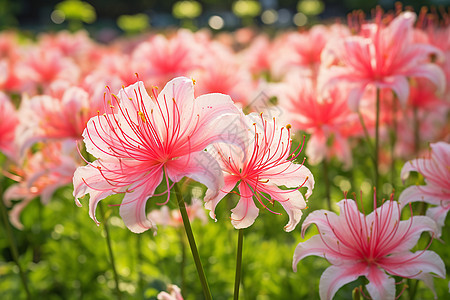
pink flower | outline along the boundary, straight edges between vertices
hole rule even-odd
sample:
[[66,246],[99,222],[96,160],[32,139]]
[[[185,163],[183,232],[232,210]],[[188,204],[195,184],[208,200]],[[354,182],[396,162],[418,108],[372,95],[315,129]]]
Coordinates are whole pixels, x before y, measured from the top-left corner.
[[198,83],[196,89],[197,94],[212,93],[221,93],[230,95],[235,102],[240,103],[244,106],[248,105],[252,99],[252,93],[256,88],[256,84],[253,80],[250,72],[239,64],[234,54],[226,48],[219,44],[211,42],[209,50],[213,54],[207,55],[199,62],[200,66],[192,75]]
[[380,14],[376,24],[363,24],[360,36],[354,36],[331,42],[326,47],[322,53],[323,70],[321,83],[324,88],[334,85],[343,80],[354,84],[348,99],[349,105],[353,110],[357,110],[359,102],[367,86],[372,84],[379,88],[388,88],[394,91],[401,103],[405,104],[408,98],[409,92],[408,77],[418,77],[427,78],[436,85],[438,92],[443,93],[445,88],[445,77],[441,68],[430,62],[430,55],[443,55],[439,49],[427,44],[415,43],[413,25],[416,18],[415,13],[405,12],[396,17],[386,28],[381,25]]
[[67,143],[54,143],[46,144],[40,151],[28,156],[28,157],[21,166],[14,167],[12,173],[8,176],[19,183],[11,185],[5,192],[4,201],[8,206],[12,205],[11,199],[22,200],[18,203],[14,204],[13,208],[10,212],[10,219],[12,224],[19,229],[24,228],[19,218],[22,211],[34,198],[40,197],[43,204],[47,204],[51,198],[56,189],[71,183],[75,170],[81,163],[75,159],[77,155],[74,143],[65,142]]
[[31,50],[24,55],[24,60],[22,64],[20,64],[20,77],[30,81],[39,86],[44,87],[56,80],[62,79],[72,83],[76,83],[80,75],[80,69],[71,58],[64,56],[57,48],[46,48],[40,47]]
[[287,34],[286,39],[279,54],[280,54],[278,58],[274,58],[276,73],[282,73],[286,74],[286,70],[299,69],[306,69],[312,75],[316,74],[321,61],[321,54],[327,43],[331,38],[342,39],[350,35],[348,28],[344,26],[336,24],[330,27],[327,27],[323,25],[316,25],[307,31],[301,32],[292,32]]
[[[361,276],[365,276],[370,282],[366,287],[372,299],[380,299],[384,300],[395,299],[395,279],[389,275],[422,280],[434,291],[431,271],[441,278],[445,278],[445,265],[441,258],[433,251],[423,250],[413,253],[409,250],[417,244],[422,232],[427,231],[435,233],[437,229],[434,220],[424,216],[415,216],[406,221],[400,221],[401,213],[398,202],[388,201],[367,216],[360,212],[355,201],[344,199],[338,203],[340,210],[340,215],[324,210],[315,211],[308,215],[302,226],[302,235],[304,239],[306,229],[312,224],[316,224],[319,234],[313,236],[305,242],[299,243],[295,250],[293,261],[293,268],[296,272],[298,262],[305,257],[312,255],[319,256],[327,259],[332,265],[325,270],[321,277],[319,286],[321,299],[332,299],[339,288]],[[376,198],[373,203],[376,207]]]
[[35,96],[30,99],[24,98],[20,110],[20,115],[21,123],[18,129],[18,142],[21,148],[21,152],[36,142],[51,139],[55,140],[66,139],[80,139],[87,122],[92,117],[96,115],[99,111],[103,111],[103,105],[101,100],[92,99],[84,89],[65,83],[58,86],[55,81],[52,95],[39,95]]
[[[279,102],[285,107],[288,120],[296,129],[305,131],[311,135],[306,148],[306,152],[309,163],[316,164],[320,162],[324,159],[330,159],[332,155],[336,155],[348,168],[352,163],[352,157],[351,148],[349,144],[349,138],[361,134],[361,129],[357,114],[351,111],[348,107],[346,99],[347,93],[346,84],[342,84],[338,87],[334,87],[321,99],[312,79],[305,77],[301,78],[294,73],[282,87],[279,94]],[[331,140],[332,144],[328,145]]]
[[[247,146],[245,150],[219,145],[215,147],[219,163],[224,173],[225,185],[217,195],[214,190],[207,190],[205,197],[205,207],[211,211],[210,216],[215,219],[215,208],[219,201],[238,184],[240,199],[236,207],[232,209],[231,222],[235,228],[246,228],[252,225],[260,212],[255,204],[253,198],[257,199],[262,206],[272,212],[264,202],[272,204],[276,201],[280,203],[289,215],[289,221],[284,229],[291,232],[299,222],[302,215],[302,210],[307,207],[303,196],[298,189],[305,185],[308,189],[306,199],[311,195],[314,184],[314,179],[309,169],[292,161],[299,155],[290,152],[291,142],[290,125],[280,128],[275,124],[275,119],[271,122],[264,120],[262,116],[254,113],[246,116],[246,122],[248,138]],[[282,189],[277,186],[284,186],[290,189]]]
[[[439,142],[430,145],[432,150],[430,157],[411,160],[404,165],[401,172],[401,176],[402,180],[406,180],[412,170],[413,171],[421,173],[425,179],[426,185],[418,186],[411,186],[405,189],[400,196],[399,201],[403,207],[410,202],[421,201],[436,205],[427,209],[427,215],[437,222],[439,227],[444,226],[446,216],[450,208],[450,144],[443,142]],[[440,236],[440,228],[439,229],[438,236]]]
[[169,293],[163,291],[158,294],[157,297],[158,300],[183,300],[183,297],[182,297],[180,288],[178,286],[169,284],[171,285],[168,285],[168,291]]
[[19,123],[16,110],[7,95],[0,91],[0,151],[13,160],[17,159],[17,152],[15,140],[15,131],[18,124]]
[[199,54],[201,48],[197,48],[197,43],[192,34],[185,31],[178,31],[176,35],[168,39],[162,35],[156,35],[149,41],[141,43],[134,51],[132,55],[132,61],[137,62],[136,68],[138,74],[146,84],[150,82],[157,86],[162,85],[170,79],[179,76],[186,75],[196,67]]
[[223,177],[213,157],[203,150],[213,142],[232,142],[242,144],[235,135],[221,135],[238,112],[230,97],[222,94],[209,94],[194,98],[194,82],[188,78],[180,77],[170,81],[158,96],[154,88],[152,95],[148,95],[142,82],[138,82],[119,91],[118,96],[107,93],[107,113],[90,119],[83,134],[87,151],[99,159],[85,166],[78,168],[74,176],[74,196],[78,198],[89,193],[90,216],[96,223],[95,210],[99,201],[112,194],[125,193],[120,209],[120,214],[128,228],[133,232],[140,233],[154,226],[154,221],[147,219],[145,210],[146,202],[164,178],[167,188],[167,203],[170,195],[170,181],[177,182],[186,176],[205,184],[210,189],[217,192],[223,183]]

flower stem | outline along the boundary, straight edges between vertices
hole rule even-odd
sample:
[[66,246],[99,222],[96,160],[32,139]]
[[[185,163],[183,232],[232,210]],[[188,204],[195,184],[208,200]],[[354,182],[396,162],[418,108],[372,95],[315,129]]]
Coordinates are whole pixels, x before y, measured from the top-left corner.
[[[368,147],[370,152],[374,152],[373,146],[371,140],[370,141],[370,136],[367,128],[365,124],[364,119],[360,111],[358,111],[359,119],[364,132],[364,136],[366,143],[367,147]],[[370,157],[373,162],[375,163],[375,160],[373,154],[371,153]]]
[[375,134],[375,148],[374,161],[375,167],[374,165],[375,176],[374,185],[377,192],[380,193],[379,186],[379,133],[380,105],[380,88],[376,88],[376,113]]
[[184,236],[182,231],[178,231],[180,240],[181,254],[180,272],[181,282],[181,292],[183,296],[185,296],[184,293],[186,289],[185,271],[186,261],[186,245],[185,236]]
[[7,210],[3,201],[3,191],[1,190],[3,183],[2,177],[0,177],[0,204],[2,217],[6,233],[7,239],[8,240],[13,259],[15,263],[18,268],[20,277],[26,293],[27,299],[31,299],[31,294],[27,283],[27,279],[25,274],[19,262],[19,257],[16,243],[15,242],[11,226],[8,220]]
[[234,296],[233,300],[238,300],[239,296],[239,290],[241,278],[242,262],[242,255],[243,243],[244,229],[239,229],[238,232],[238,243],[237,248],[236,269],[235,277]]
[[392,129],[390,133],[390,148],[391,154],[390,152],[391,158],[391,183],[395,186],[396,179],[397,179],[395,167],[396,162],[395,157],[395,148],[397,137],[397,129],[398,125],[396,115],[397,117],[397,98],[398,97],[394,96],[393,101],[392,113],[393,117],[392,120]]
[[109,228],[107,221],[109,221],[105,218],[105,214],[102,203],[99,203],[98,207],[99,205],[100,212],[102,216],[105,233],[108,251],[111,263],[112,270],[114,275],[115,286],[117,297],[118,300],[122,299],[121,294],[119,287],[119,279],[115,263],[114,255],[111,243]]
[[185,230],[193,257],[197,270],[198,275],[204,292],[205,299],[210,300],[212,299],[211,293],[207,282],[198,251],[195,241],[186,209],[186,206],[183,197],[179,188],[178,183],[174,184],[175,193],[177,197],[177,201],[182,218]]

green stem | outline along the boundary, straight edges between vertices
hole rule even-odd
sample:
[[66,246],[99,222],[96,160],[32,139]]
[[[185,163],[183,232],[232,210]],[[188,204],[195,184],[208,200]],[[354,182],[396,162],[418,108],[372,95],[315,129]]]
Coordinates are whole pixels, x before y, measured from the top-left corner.
[[175,192],[177,197],[177,201],[182,218],[185,230],[193,257],[196,267],[197,271],[204,293],[205,299],[210,300],[212,299],[211,293],[207,282],[198,251],[195,241],[186,209],[186,205],[182,196],[177,182],[174,185]]
[[379,131],[380,107],[380,90],[378,87],[376,90],[376,113],[375,134],[375,150],[374,161],[375,167],[374,165],[375,177],[375,182],[374,187],[375,185],[375,189],[378,193],[380,192],[379,187]]
[[243,243],[244,229],[239,229],[238,232],[238,243],[237,248],[236,269],[235,277],[234,296],[233,300],[238,300],[239,296],[239,290],[241,278],[242,262],[242,255]]
[[326,197],[328,209],[330,211],[334,211],[332,210],[331,197],[331,189],[328,171],[328,162],[326,157],[325,157],[322,164],[323,168],[323,174],[325,183],[325,187]]
[[114,255],[111,243],[109,228],[107,220],[105,217],[105,214],[102,203],[99,203],[99,208],[103,221],[108,251],[111,263],[112,270],[114,275],[115,286],[117,297],[118,300],[122,299],[121,294],[119,287],[119,279],[115,263]]
[[390,148],[391,154],[390,152],[391,158],[391,182],[395,188],[395,184],[397,177],[396,178],[395,165],[395,147],[396,143],[397,127],[398,127],[396,115],[397,115],[397,98],[398,97],[394,96],[393,103],[392,111],[393,117],[392,121],[393,121],[392,128],[390,136]]
[[367,144],[371,151],[372,151],[373,147],[368,130],[365,124],[364,119],[360,111],[358,111],[358,115],[359,117],[360,123],[363,129],[365,139]]
[[[419,280],[417,279],[415,280],[413,279],[408,279],[408,285],[410,288],[408,289],[409,295],[409,300],[414,300],[416,295],[417,290],[419,282]],[[413,283],[413,280],[415,281]]]
[[186,287],[185,273],[186,259],[186,245],[185,238],[181,231],[179,231],[180,242],[181,252],[182,257],[181,258],[180,270],[181,284],[181,292],[184,298],[185,294],[184,294]]
[[11,226],[9,222],[8,217],[7,210],[3,201],[3,196],[2,198],[3,193],[2,189],[3,181],[0,176],[0,204],[2,217],[5,228],[7,238],[14,262],[18,268],[20,277],[26,293],[27,299],[31,299],[31,294],[27,283],[27,279],[25,274],[19,262],[19,256],[17,247],[14,238]]

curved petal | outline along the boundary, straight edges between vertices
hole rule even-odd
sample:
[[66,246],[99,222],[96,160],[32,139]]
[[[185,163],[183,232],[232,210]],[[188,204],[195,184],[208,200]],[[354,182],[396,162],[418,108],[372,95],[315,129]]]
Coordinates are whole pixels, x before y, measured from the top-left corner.
[[306,230],[311,224],[316,224],[320,232],[329,235],[334,236],[334,234],[330,224],[335,224],[337,227],[340,222],[340,217],[333,212],[328,211],[323,209],[321,210],[316,210],[308,214],[302,225],[302,237],[304,238]]
[[220,189],[218,193],[214,190],[209,189],[206,191],[204,200],[205,202],[205,208],[209,210],[210,210],[209,216],[216,221],[217,221],[215,213],[215,209],[219,201],[235,187],[238,180],[232,176],[224,176],[224,186]]
[[385,272],[374,265],[370,266],[368,272],[366,276],[370,283],[366,287],[372,299],[377,300],[395,300],[395,279],[387,275]]
[[376,84],[380,88],[389,88],[393,90],[398,98],[401,104],[404,106],[406,105],[408,100],[410,91],[408,79],[404,76],[391,76],[393,77],[388,77],[383,80],[383,82]]
[[244,182],[239,185],[240,198],[238,203],[235,208],[232,209],[231,220],[232,225],[237,229],[246,228],[252,225],[259,213],[259,209],[256,206],[253,200],[253,192]]
[[166,171],[170,179],[174,182],[178,182],[185,176],[195,180],[205,185],[216,195],[219,191],[220,187],[224,185],[223,177],[223,173],[217,161],[208,153],[204,151],[200,151],[183,156],[175,160],[169,161],[166,164]]
[[28,196],[23,199],[23,200],[16,204],[14,206],[9,213],[9,217],[11,224],[15,227],[21,231],[24,227],[21,221],[20,220],[20,215],[23,210],[34,198],[34,196]]
[[445,269],[445,265],[442,259],[435,252],[427,250],[422,251],[418,251],[414,253],[408,252],[399,253],[384,257],[379,262],[380,266],[388,272],[393,275],[409,278],[415,278],[420,277],[421,274],[426,273],[435,273],[438,277],[445,278],[446,273]]
[[301,259],[312,255],[319,256],[325,258],[329,257],[327,253],[331,250],[325,245],[323,241],[319,235],[315,235],[310,238],[304,242],[299,243],[296,247],[294,252],[293,261],[292,267],[294,272],[297,272],[297,265]]
[[441,68],[435,64],[427,63],[423,63],[421,64],[417,64],[415,67],[408,70],[407,75],[413,77],[417,77],[426,78],[432,82],[436,87],[438,95],[443,95],[446,87],[446,80],[445,75]]
[[[422,233],[426,231],[430,232],[432,234],[437,235],[438,231],[435,220],[425,216],[413,216],[410,220],[404,221],[400,221],[399,225],[392,239],[387,239],[387,241],[382,241],[384,247],[382,248],[388,253],[397,253],[401,252],[408,251],[416,245]],[[399,239],[402,242],[398,242]]]
[[348,101],[348,105],[351,110],[356,112],[359,108],[359,104],[362,98],[368,84],[368,82],[361,82],[363,83],[357,85],[353,85],[353,87],[349,89],[347,101]]
[[443,228],[445,224],[445,220],[450,207],[445,207],[441,205],[439,205],[435,207],[431,207],[427,209],[426,216],[429,217],[435,221],[438,226],[438,230],[436,233],[436,237],[441,237],[442,229]]
[[367,265],[360,263],[353,264],[347,264],[336,266],[331,266],[326,269],[321,276],[320,281],[319,287],[320,293],[320,298],[323,300],[331,300],[339,289],[341,287],[346,284],[355,280],[360,276],[367,274]]
[[126,193],[120,206],[120,214],[126,226],[134,233],[141,233],[151,228],[155,227],[155,224],[146,217],[146,203],[148,199],[153,193],[162,180],[163,174],[162,170],[159,170],[159,172],[155,172],[152,176],[147,176],[144,184],[136,183],[140,186]]
[[297,190],[282,190],[275,186],[264,185],[264,186],[259,188],[259,190],[265,192],[270,195],[272,200],[277,201],[281,204],[287,213],[289,217],[289,221],[283,229],[287,232],[294,230],[297,225],[300,221],[303,213],[302,210],[306,208],[306,203],[302,194]]
[[314,188],[315,183],[313,174],[310,171],[306,166],[292,163],[291,162],[287,162],[282,164],[275,166],[261,175],[261,177],[265,178],[269,178],[269,183],[274,184],[278,186],[285,186],[289,188],[296,188],[302,185],[308,188],[305,196],[307,199],[311,195]]
[[446,204],[449,199],[446,199],[445,194],[439,193],[439,188],[434,186],[410,186],[401,193],[399,198],[399,202],[402,207],[406,206],[408,203],[420,201],[436,205],[441,205],[444,201]]
[[236,107],[230,96],[222,94],[214,93],[200,96],[195,99],[195,112],[198,117],[198,123],[192,122],[196,129],[191,136],[192,148],[200,150],[212,143],[223,142],[233,144],[244,150],[248,137],[248,130],[245,125],[244,116],[241,110]]

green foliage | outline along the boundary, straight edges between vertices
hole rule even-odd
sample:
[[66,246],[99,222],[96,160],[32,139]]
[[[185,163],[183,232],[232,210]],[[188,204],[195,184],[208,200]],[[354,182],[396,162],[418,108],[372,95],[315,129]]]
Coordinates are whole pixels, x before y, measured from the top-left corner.
[[190,1],[182,0],[184,1],[179,1],[174,4],[172,12],[174,17],[178,19],[193,19],[199,16],[202,12],[202,7],[200,3],[196,1]]
[[117,23],[118,27],[128,34],[136,34],[144,32],[144,31],[150,27],[149,24],[150,20],[148,16],[146,14],[140,13],[141,14],[131,15],[124,15],[120,16],[117,20]]
[[59,3],[55,6],[55,9],[60,11],[64,13],[66,19],[71,20],[77,21],[81,21],[85,23],[93,23],[96,19],[96,14],[95,9],[93,6],[86,2],[78,0],[66,0]]
[[[38,299],[115,299],[114,278],[109,259],[103,227],[104,222],[98,213],[100,226],[96,226],[88,214],[88,199],[81,199],[83,208],[75,206],[71,186],[58,190],[49,204],[44,206],[36,199],[26,207],[21,216],[24,227],[24,231],[14,230],[22,267],[26,270],[32,294]],[[186,300],[202,299],[202,291],[190,252],[185,240],[184,227],[159,227],[156,237],[150,231],[137,235],[127,230],[118,214],[118,206],[105,206],[123,299],[152,299],[170,283],[181,285]],[[324,258],[308,257],[299,262],[297,274],[292,271],[292,259],[295,247],[301,240],[301,226],[289,234],[282,229],[289,219],[279,204],[270,209],[283,213],[280,217],[260,207],[260,214],[255,223],[244,232],[243,269],[240,299],[291,299],[293,294],[298,299],[319,299],[318,291],[320,276],[330,264]],[[233,195],[220,202],[217,208],[217,223],[210,219],[204,224],[198,220],[193,221],[193,231],[214,299],[232,299],[238,231],[230,224],[230,209],[236,204],[237,196]],[[350,170],[343,170],[342,165],[336,160],[329,161],[329,172],[331,187],[331,197],[335,203],[344,198],[342,187],[348,187],[348,198],[363,191],[362,200],[366,214],[372,210],[371,173],[371,160],[367,159],[368,151],[362,143],[355,146],[354,158],[358,165]],[[0,234],[0,288],[2,299],[24,299],[25,295],[17,269],[12,260],[5,234]],[[322,166],[309,166],[316,179],[316,185],[303,217],[314,210],[326,208],[325,192]],[[363,277],[340,288],[334,299],[348,299],[355,288],[367,283]],[[429,249],[441,255],[450,273],[450,254],[447,245],[435,239]],[[448,281],[436,277],[435,284],[438,297],[443,300],[448,294]],[[432,299],[432,292],[420,281],[414,299]],[[166,201],[166,194],[150,199],[148,210],[161,208],[157,204]],[[424,234],[414,251],[426,249],[430,239],[428,234]],[[450,222],[448,217],[441,240],[450,241]],[[104,204],[119,204],[122,196],[113,196],[103,200]],[[186,201],[190,203],[190,185],[187,181],[181,188],[185,195]],[[419,176],[412,176],[405,185],[422,183],[424,179]],[[401,182],[395,182],[395,200],[404,187]],[[306,232],[306,240],[318,231],[312,225]],[[171,195],[168,205],[171,209],[176,208],[175,195]],[[180,269],[183,263],[183,247],[185,251],[184,284]],[[404,280],[405,285],[415,286],[415,280]],[[410,217],[410,211],[406,208],[403,212],[405,220]],[[407,289],[399,299],[410,299]],[[163,184],[157,189],[157,193],[165,192],[166,188]],[[383,182],[388,182],[389,174],[383,174]],[[396,171],[398,175],[402,165],[398,163]],[[412,208],[416,212],[420,209],[415,203]],[[390,194],[384,193],[382,197],[387,198]],[[399,283],[399,292],[404,285]],[[303,135],[296,134],[297,139]]]

